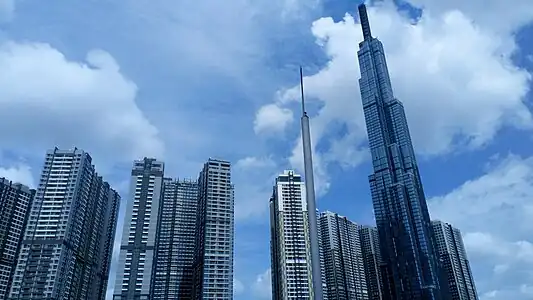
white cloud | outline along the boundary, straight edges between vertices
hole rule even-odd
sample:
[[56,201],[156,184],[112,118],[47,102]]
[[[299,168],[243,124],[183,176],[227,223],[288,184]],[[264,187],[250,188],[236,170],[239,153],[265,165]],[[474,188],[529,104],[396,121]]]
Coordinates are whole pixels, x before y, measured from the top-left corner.
[[499,264],[495,266],[493,270],[494,274],[499,275],[499,274],[503,274],[507,271],[508,271],[510,267],[509,264]]
[[[533,224],[527,221],[533,216],[531,199],[533,199],[533,158],[522,159],[513,154],[489,167],[488,173],[474,180],[468,181],[445,196],[435,197],[430,200],[432,217],[442,219],[453,224],[460,223],[462,230],[470,232],[483,232],[487,230],[491,233],[513,239],[518,239],[520,234],[533,228]],[[482,237],[485,241],[490,241],[490,237]],[[509,228],[515,229],[509,235]],[[488,214],[491,219],[484,219]]]
[[77,146],[89,152],[94,156],[128,161],[134,158],[153,155],[160,157],[163,153],[163,145],[158,136],[158,131],[145,117],[135,102],[137,86],[121,74],[119,66],[109,53],[99,50],[88,52],[86,62],[70,61],[60,52],[47,44],[6,42],[0,46],[0,66],[3,71],[0,75],[0,103],[3,108],[0,113],[0,127],[10,129],[1,131],[2,148],[11,150],[32,148],[40,152],[55,145],[67,148]]
[[530,22],[533,18],[533,7],[530,0],[514,0],[510,2],[506,0],[471,0],[467,1],[457,0],[449,0],[445,1],[437,0],[407,0],[417,7],[423,7],[435,13],[442,13],[450,10],[459,9],[472,19],[480,26],[484,28],[488,28],[499,33],[509,33]]
[[[533,264],[533,245],[530,241],[521,240],[513,242],[506,240],[501,237],[497,238],[488,233],[473,232],[469,232],[464,235],[464,242],[469,251],[478,255],[490,258],[494,258],[501,259],[507,263],[513,262]],[[499,264],[494,267],[494,270],[499,272],[504,271],[508,268],[508,264]]]
[[531,238],[533,213],[531,199],[533,199],[533,157],[524,159],[510,154],[508,157],[492,162],[487,168],[486,173],[478,178],[468,181],[446,195],[431,198],[428,202],[432,218],[440,219],[451,223],[462,230],[465,244],[480,294],[485,294],[482,298],[501,299],[527,299],[520,290],[522,285],[529,284],[533,278],[533,274],[530,270],[533,266],[533,238]]
[[533,285],[527,284],[522,284],[520,287],[520,292],[524,294],[530,296],[528,297],[533,297]]
[[[246,157],[236,162],[232,172],[232,181],[236,183],[235,198],[235,218],[238,220],[251,219],[262,216],[267,209],[272,191],[273,183],[277,174],[280,173],[279,165],[269,157]],[[259,221],[264,219],[255,219]]]
[[242,282],[236,278],[234,278],[233,281],[233,294],[235,295],[239,295],[243,293],[244,291],[244,286]]
[[[533,127],[532,115],[524,103],[524,97],[529,89],[530,74],[514,65],[510,57],[516,50],[516,44],[508,31],[500,31],[474,23],[470,16],[458,10],[425,11],[416,24],[387,1],[369,9],[373,34],[384,42],[393,87],[398,98],[404,102],[415,147],[419,154],[437,155],[481,147],[490,142],[502,127],[509,126],[528,130]],[[362,40],[360,25],[355,23],[353,16],[347,15],[342,21],[336,22],[331,18],[322,18],[313,23],[312,32],[330,60],[321,71],[305,78],[306,93],[311,101],[317,101],[322,105],[312,123],[314,143],[325,142],[325,150],[318,151],[317,155],[327,157],[320,168],[327,170],[328,164],[337,163],[347,166],[354,166],[363,159],[366,132],[362,110],[358,82],[360,75],[356,52],[358,43]],[[280,109],[286,108],[288,102],[298,99],[297,86],[283,92],[274,104]],[[337,143],[342,143],[344,148],[352,148],[352,155],[346,160],[346,153],[338,150]],[[294,151],[292,155],[301,155],[301,151]],[[302,160],[294,157],[290,161]]]
[[271,158],[267,157],[258,158],[258,157],[249,156],[242,159],[238,160],[234,167],[237,169],[253,169],[262,168],[273,167],[276,165],[275,163]]
[[35,184],[33,176],[31,171],[31,167],[27,165],[23,164],[19,164],[19,165],[6,168],[0,168],[0,177],[4,177],[9,180],[16,183],[21,183],[31,188],[35,188]]
[[324,154],[324,158],[326,162],[332,162],[337,163],[346,168],[355,167],[357,166],[370,156],[368,149],[364,149],[353,147],[353,145],[358,138],[353,134],[349,134],[340,139],[333,140],[330,144],[330,148],[328,152]]
[[262,107],[257,111],[256,116],[254,123],[254,130],[257,134],[268,133],[279,133],[283,131],[293,120],[293,114],[292,110],[286,108],[282,108],[278,106],[273,104],[269,104]]
[[482,299],[492,299],[496,297],[498,293],[498,291],[494,290],[487,292],[482,295],[481,298]]
[[271,269],[267,269],[264,273],[257,275],[256,281],[253,283],[252,288],[253,293],[255,297],[255,299],[271,299],[272,295],[271,288]]
[[493,289],[487,292],[479,295],[481,300],[505,300],[509,299],[518,300],[527,300],[531,299],[531,289],[530,291],[531,286],[527,285],[523,285],[518,289],[512,289],[506,288],[495,290]]
[[[188,2],[164,0],[156,3],[137,1],[127,4],[136,20],[141,13],[145,21],[139,29],[149,43],[154,45],[153,53],[169,58],[169,63],[177,62],[180,68],[187,64],[187,71],[194,74],[200,69],[208,74],[219,73],[232,80],[232,84],[238,84],[241,92],[248,93],[250,98],[257,97],[258,85],[271,80],[265,76],[273,64],[264,65],[265,60],[270,61],[272,53],[279,52],[279,42],[289,33],[293,33],[293,26],[302,22],[307,22],[311,14],[320,7],[320,0],[259,0],[255,1],[243,0],[225,1],[209,0]],[[257,67],[261,67],[261,72],[257,72]],[[174,57],[187,58],[177,60]]]
[[[325,166],[323,162],[323,158],[316,150],[314,146],[317,144],[313,141],[317,140],[312,136],[315,136],[314,131],[311,131],[311,142],[313,146],[312,158],[313,160],[314,181],[315,189],[317,196],[321,196],[325,194],[329,188],[330,184],[329,182],[330,180],[329,176],[326,171]],[[303,148],[303,141],[301,135],[296,142],[296,146],[293,148],[291,157],[289,158],[289,162],[293,168],[303,175],[305,171],[304,167]]]

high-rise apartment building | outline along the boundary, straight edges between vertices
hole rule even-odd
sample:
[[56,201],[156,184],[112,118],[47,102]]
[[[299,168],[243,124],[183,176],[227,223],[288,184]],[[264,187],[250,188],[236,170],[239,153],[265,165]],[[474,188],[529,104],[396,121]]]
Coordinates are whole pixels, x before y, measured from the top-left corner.
[[233,299],[234,212],[234,190],[231,180],[230,162],[210,158],[205,164],[197,181],[164,178],[164,163],[150,157],[134,162],[131,181],[131,200],[126,211],[126,216],[119,257],[113,299],[127,300],[158,299],[214,299],[218,300]]
[[385,300],[382,289],[383,289],[381,274],[382,263],[379,245],[379,237],[377,228],[369,226],[359,226],[359,233],[363,258],[366,281],[368,288],[369,300]]
[[19,183],[14,183],[5,178],[0,178],[0,299],[6,299],[8,293],[12,282],[16,264],[23,236],[32,202],[35,194],[35,191]]
[[310,261],[310,248],[305,185],[301,176],[290,169],[277,177],[270,200],[271,251],[272,300],[307,299],[311,298],[312,277]]
[[367,285],[365,276],[364,263],[359,234],[358,225],[344,217],[332,212],[327,211],[320,214],[318,224],[320,228],[322,253],[323,252],[326,283],[326,288],[324,292],[329,300],[368,300],[369,298]]
[[146,158],[134,161],[131,173],[130,190],[129,196],[130,200],[126,209],[125,218],[113,296],[113,300],[135,300],[150,299],[151,292],[152,272],[154,261],[156,241],[156,235],[158,223],[160,204],[162,200],[162,193],[164,170],[164,163],[152,158]]
[[[330,300],[330,298],[328,298],[327,287],[326,271],[325,267],[326,261],[325,254],[323,250],[324,246],[324,242],[323,238],[322,229],[320,225],[320,214],[317,208],[316,212],[317,228],[318,237],[319,251],[320,267],[320,271],[322,287],[322,300]],[[314,288],[312,291],[313,291],[314,294]]]
[[234,187],[231,182],[231,170],[230,162],[216,159],[208,159],[198,177],[198,203],[196,233],[195,255],[193,271],[193,295],[195,300],[233,300],[233,266],[234,244]]
[[385,283],[385,299],[410,300],[429,300],[438,299],[442,296],[439,284],[439,266],[436,253],[435,239],[432,233],[429,214],[404,110],[403,104],[394,96],[382,43],[377,39],[372,37],[367,12],[365,5],[359,5],[359,12],[364,39],[359,45],[358,57],[361,73],[359,82],[373,168],[373,174],[369,176],[373,204],[380,241],[382,259],[386,266],[383,278]]
[[120,196],[96,173],[89,154],[79,149],[69,150],[56,149],[47,152],[37,191],[30,211],[10,293],[9,299],[104,299],[102,291],[106,290],[108,273]]
[[193,267],[195,252],[198,193],[198,185],[196,181],[188,180],[174,180],[165,178],[163,190],[164,190],[159,220],[156,248],[154,272],[151,291],[153,296],[149,299],[174,300],[192,300]]
[[444,279],[441,281],[443,285],[447,282],[447,289],[450,295],[450,300],[479,300],[466,252],[463,242],[461,233],[459,229],[455,228],[450,224],[440,221],[432,221],[432,226],[436,237],[438,254],[443,266],[443,275]]
[[102,300],[106,299],[107,290],[109,279],[109,275],[114,247],[115,235],[116,235],[119,209],[121,199],[118,193],[114,190],[110,188],[108,183],[103,182],[103,196],[105,200],[105,195],[107,192],[107,200],[105,201],[104,208],[105,213],[103,217],[98,217],[97,222],[101,222],[104,229],[101,235],[102,243],[100,243],[100,251],[98,263],[98,269],[100,270],[101,276],[96,277],[100,282],[93,285],[93,289],[89,295],[89,299],[97,299]]

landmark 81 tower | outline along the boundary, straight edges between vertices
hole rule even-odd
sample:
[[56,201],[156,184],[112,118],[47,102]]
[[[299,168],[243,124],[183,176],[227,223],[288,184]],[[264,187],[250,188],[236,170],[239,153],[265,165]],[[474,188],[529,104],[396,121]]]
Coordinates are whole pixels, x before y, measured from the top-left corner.
[[382,269],[384,284],[384,299],[411,300],[436,300],[442,297],[438,280],[438,263],[435,253],[435,241],[431,226],[427,205],[411,140],[403,105],[399,100],[394,97],[382,43],[377,39],[372,37],[367,13],[365,5],[359,5],[359,12],[364,39],[359,45],[358,57],[362,76],[359,81],[373,167],[373,174],[369,176],[373,204],[380,241],[382,258],[385,265]]

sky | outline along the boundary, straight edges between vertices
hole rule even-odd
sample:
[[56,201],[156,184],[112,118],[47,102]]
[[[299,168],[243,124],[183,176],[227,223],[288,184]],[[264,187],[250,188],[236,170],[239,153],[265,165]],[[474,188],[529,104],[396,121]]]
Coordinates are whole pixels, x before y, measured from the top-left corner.
[[[235,299],[270,299],[270,270],[268,201],[276,174],[291,168],[303,173],[299,117],[298,66],[302,64],[311,125],[319,209],[337,212],[360,224],[374,224],[368,181],[371,170],[358,84],[359,72],[357,52],[362,36],[356,11],[359,0],[240,0],[226,1],[122,0],[46,0],[0,0],[0,175],[35,187],[47,148],[80,148],[89,152],[99,173],[122,195],[120,220],[129,197],[127,189],[132,160],[153,156],[166,162],[165,176],[196,178],[203,163],[211,156],[230,160],[233,164],[232,179],[236,186]],[[462,231],[480,299],[533,299],[533,127],[531,82],[533,69],[533,1],[525,0],[473,0],[384,0],[368,2],[372,31],[384,44],[395,95],[404,103],[432,219],[448,221]],[[120,238],[122,221],[118,223],[117,242]],[[113,287],[113,264],[109,289]]]

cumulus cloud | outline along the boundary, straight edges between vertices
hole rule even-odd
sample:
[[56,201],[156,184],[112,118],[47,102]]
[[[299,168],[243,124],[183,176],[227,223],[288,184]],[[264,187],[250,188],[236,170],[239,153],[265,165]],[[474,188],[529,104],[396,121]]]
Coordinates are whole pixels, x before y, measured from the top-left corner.
[[272,191],[272,186],[277,174],[280,173],[280,167],[274,160],[269,157],[250,157],[246,157],[236,162],[232,172],[232,182],[241,183],[235,191],[235,218],[238,220],[253,219],[251,218],[262,216],[267,209]]
[[498,275],[500,274],[504,274],[508,269],[509,271],[510,266],[507,264],[499,264],[495,266],[493,270],[494,274]]
[[67,148],[77,146],[85,149],[95,156],[117,160],[126,160],[149,155],[159,156],[163,155],[163,143],[158,137],[158,130],[146,118],[135,102],[137,87],[120,72],[119,65],[109,53],[101,50],[94,50],[88,53],[85,62],[69,60],[60,52],[47,44],[6,42],[0,46],[0,66],[3,71],[0,75],[0,103],[3,108],[0,113],[0,127],[8,129],[1,132],[2,148],[11,150],[34,149],[40,152],[55,145]]
[[470,1],[454,0],[443,1],[437,0],[409,0],[408,2],[418,7],[422,7],[435,13],[442,13],[452,10],[459,9],[480,26],[494,31],[500,33],[507,34],[514,31],[518,28],[527,24],[533,19],[533,8],[530,0],[513,0],[510,6],[511,2],[504,0],[468,0]]
[[256,279],[252,286],[252,290],[254,295],[257,299],[271,299],[272,295],[271,288],[271,269],[267,269],[264,273],[259,274]]
[[[486,174],[474,180],[468,181],[448,194],[443,196],[431,198],[432,217],[441,218],[453,223],[460,223],[463,230],[484,232],[484,229],[499,236],[506,236],[511,239],[519,239],[521,232],[533,229],[533,224],[527,221],[533,216],[533,204],[531,200],[533,196],[533,158],[523,159],[515,155],[511,155],[494,165],[490,166]],[[509,226],[513,228],[516,235],[507,231]],[[485,219],[486,215],[490,215],[490,219]]]
[[0,177],[3,177],[13,182],[17,183],[21,183],[31,188],[35,188],[35,184],[31,168],[30,166],[23,164],[18,164],[18,165],[5,168],[0,167]]
[[[326,171],[323,157],[319,155],[314,146],[316,145],[314,136],[316,136],[312,130],[311,133],[312,153],[315,189],[318,197],[325,194],[329,188],[330,184],[330,178]],[[292,154],[289,159],[289,162],[294,169],[298,170],[303,175],[305,171],[304,167],[303,148],[303,141],[301,135],[296,142],[296,146],[292,149]]]
[[[415,147],[419,154],[438,155],[482,147],[491,141],[501,128],[508,127],[529,129],[533,126],[532,115],[523,101],[529,89],[530,74],[512,63],[511,56],[517,49],[510,31],[502,31],[476,23],[471,15],[456,9],[438,9],[428,4],[421,17],[415,22],[402,13],[388,0],[368,9],[373,32],[384,43],[393,87],[398,98],[404,102]],[[364,160],[366,132],[361,104],[358,82],[360,75],[356,52],[362,37],[360,26],[348,13],[343,20],[336,22],[331,18],[321,18],[313,23],[312,31],[319,45],[330,59],[324,68],[317,73],[305,78],[307,98],[318,102],[321,108],[313,119],[314,142],[325,144],[324,148],[317,151],[317,156],[324,156],[322,169],[327,170],[328,164],[337,163],[350,167]],[[279,109],[269,109],[274,112],[287,108],[290,102],[298,99],[296,86],[280,93],[280,97],[273,104]],[[346,152],[339,152],[339,143],[345,148],[355,149],[347,157]],[[301,151],[293,151],[292,161],[301,161],[293,155],[301,155]],[[524,23],[519,21],[515,27]]]
[[237,169],[247,169],[264,168],[271,167],[275,166],[275,162],[269,157],[261,157],[261,158],[250,156],[242,159],[238,160],[234,167]]
[[266,133],[264,132],[273,133],[279,133],[283,131],[293,120],[293,111],[287,108],[282,108],[278,106],[273,104],[269,104],[262,107],[257,111],[256,116],[254,123],[254,130],[257,134]]
[[306,13],[319,7],[321,0],[282,0],[282,10],[281,14],[283,18],[292,17],[292,18],[296,17],[300,17]]
[[[235,216],[237,220],[249,220],[263,215],[268,208],[269,201],[272,191],[272,186],[276,176],[280,171],[280,166],[270,157],[260,157],[251,156],[240,159],[236,162],[232,171],[232,177],[233,181],[239,184],[235,192]],[[264,220],[259,218],[258,220]]]
[[521,286],[530,283],[533,278],[533,272],[530,271],[533,266],[533,241],[531,237],[533,213],[533,205],[531,201],[533,197],[533,157],[523,158],[514,155],[510,155],[505,158],[491,163],[487,168],[486,174],[467,182],[445,195],[432,198],[428,201],[432,218],[440,219],[451,223],[462,230],[464,240],[480,294],[485,294],[484,298],[499,299],[528,299],[521,290]]

